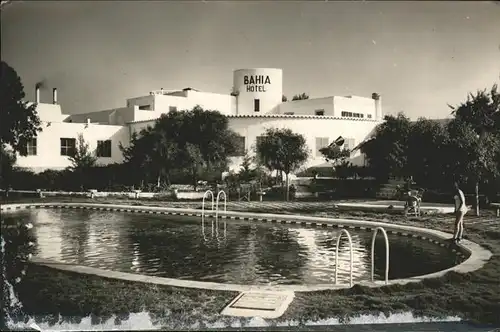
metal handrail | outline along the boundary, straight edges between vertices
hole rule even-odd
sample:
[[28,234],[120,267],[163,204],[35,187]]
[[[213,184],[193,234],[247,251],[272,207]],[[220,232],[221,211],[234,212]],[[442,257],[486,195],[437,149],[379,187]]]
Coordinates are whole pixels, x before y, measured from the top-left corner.
[[[222,190],[221,189],[218,193],[216,201],[215,211],[216,215],[216,223],[218,226],[218,218],[219,204],[219,200],[222,194],[224,198],[224,210],[226,213],[227,209],[227,198],[226,193]],[[224,223],[225,228],[226,227],[226,223]]]
[[[216,217],[215,218],[215,237],[219,243],[218,220],[219,202],[222,196],[224,199],[224,211],[227,211],[227,195],[223,190],[219,191],[215,203],[214,200],[214,195],[211,190],[207,190],[204,195],[202,201],[202,234],[205,239],[204,221],[205,211],[205,199],[210,195],[212,202],[211,209],[213,212],[215,208]],[[226,221],[224,221],[224,239],[226,238],[227,230]],[[214,222],[212,219],[212,239],[214,236]]]
[[349,232],[345,229],[341,229],[339,237],[337,239],[336,249],[335,268],[335,276],[334,283],[337,284],[338,270],[339,245],[343,234],[346,234],[347,237],[349,242],[350,250],[350,285],[352,288],[353,284],[353,249],[352,240]]
[[386,285],[388,284],[389,264],[389,242],[387,234],[385,230],[381,227],[377,227],[374,231],[372,239],[371,252],[371,279],[373,283],[374,281],[374,246],[376,238],[378,231],[381,231],[384,236],[386,248],[386,260],[385,277],[385,281]]
[[207,194],[210,194],[211,198],[211,204],[212,202],[211,209],[213,212],[214,208],[214,195],[212,191],[211,190],[207,190],[204,194],[202,200],[202,225],[204,225],[204,221],[205,205],[205,199],[207,196]]

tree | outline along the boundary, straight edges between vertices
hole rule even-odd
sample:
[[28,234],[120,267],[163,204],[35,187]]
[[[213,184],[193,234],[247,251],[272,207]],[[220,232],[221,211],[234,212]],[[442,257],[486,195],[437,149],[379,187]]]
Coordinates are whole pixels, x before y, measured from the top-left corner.
[[1,80],[0,87],[1,101],[0,110],[1,114],[0,129],[0,145],[9,145],[14,151],[19,153],[24,156],[26,155],[25,147],[30,139],[36,137],[37,133],[41,131],[40,120],[36,111],[36,104],[30,104],[23,99],[25,98],[24,87],[16,71],[5,62],[1,60]]
[[2,143],[0,146],[0,187],[4,187],[7,189],[10,183],[8,182],[11,177],[12,171],[13,171],[13,167],[16,161],[16,155],[11,151],[5,148],[5,147]]
[[187,142],[182,151],[182,159],[185,165],[187,166],[191,173],[192,178],[194,190],[196,191],[197,187],[198,176],[200,168],[204,166],[204,161],[202,153],[200,147],[194,144]]
[[139,133],[135,132],[132,133],[130,142],[128,146],[123,146],[120,142],[119,146],[124,158],[124,164],[126,167],[127,171],[130,175],[129,179],[131,184],[135,184],[139,181],[143,183],[149,179],[150,171],[150,163],[152,159],[151,154],[152,150],[151,141],[151,136],[149,133],[152,127],[147,127]]
[[236,142],[239,135],[229,129],[229,125],[227,117],[217,111],[209,110],[203,110],[200,106],[196,106],[190,112],[184,112],[181,135],[184,142],[190,142],[199,147],[204,162],[206,167],[215,166],[223,167],[227,165],[229,156],[233,154],[237,151],[237,147]]
[[300,134],[292,132],[290,129],[279,129],[271,128],[267,129],[262,139],[258,140],[255,147],[257,159],[259,162],[270,170],[275,170],[284,172],[286,176],[286,200],[289,200],[289,174],[297,170],[306,162],[309,157],[310,153],[306,144],[305,138]]
[[245,154],[243,158],[242,162],[240,166],[240,172],[238,173],[238,177],[241,181],[246,182],[251,181],[256,175],[256,170],[251,167],[252,165],[253,158],[248,154],[248,151],[245,151]]
[[309,99],[309,97],[306,93],[302,93],[300,94],[294,95],[292,99],[292,101],[303,100]]
[[376,128],[374,138],[367,141],[360,146],[361,152],[365,154],[369,166],[376,178],[381,179],[386,179],[392,176],[400,177],[409,175],[407,160],[408,142],[408,138],[411,128],[411,122],[403,113],[399,113],[397,116],[385,115],[385,122],[381,124]]
[[418,183],[426,187],[439,188],[445,183],[448,188],[451,182],[450,172],[446,158],[442,158],[446,155],[446,143],[448,140],[448,134],[445,127],[442,123],[432,120],[421,118],[411,124],[410,130],[407,142],[407,164],[408,174],[412,175],[414,180]]
[[73,154],[67,158],[71,161],[71,165],[67,170],[71,171],[79,183],[80,189],[83,190],[84,185],[86,182],[86,175],[91,167],[96,166],[97,159],[95,155],[91,152],[89,146],[86,142],[82,134],[78,134],[77,139],[77,143],[76,148]]
[[179,136],[182,132],[183,128],[183,122],[185,119],[185,115],[183,112],[176,111],[163,114],[148,131],[143,133],[145,141],[148,141],[149,149],[147,150],[148,160],[148,166],[151,172],[157,176],[157,187],[160,187],[162,176],[166,181],[170,186],[170,172],[175,169],[180,158],[182,142],[179,140]]
[[495,83],[488,93],[486,89],[478,91],[475,95],[471,93],[467,96],[467,100],[456,107],[449,105],[452,110],[452,113],[457,120],[470,124],[477,134],[480,135],[484,132],[500,134],[500,94],[497,90],[498,86]]
[[[327,146],[320,149],[320,152],[323,156],[326,162],[332,163],[332,167],[334,168],[335,172],[339,174],[340,169],[343,169],[349,166],[350,164],[347,160],[351,154],[351,150],[342,147],[344,143],[344,138],[340,137],[335,141]],[[340,173],[345,174],[345,171]]]
[[[335,166],[338,162],[343,163],[346,159],[350,157],[351,151],[348,149],[344,148],[344,149],[339,145],[334,142],[331,143],[333,144],[331,144],[326,147],[324,147],[319,150],[320,152],[323,156],[326,162],[330,162]],[[343,144],[343,139],[342,142]]]
[[287,98],[285,95],[282,95],[282,102],[287,102],[288,99]]
[[95,166],[97,161],[97,157],[91,152],[88,144],[85,140],[82,134],[78,134],[77,139],[77,145],[73,155],[68,157],[72,164],[69,168],[74,171],[76,170],[87,169]]
[[480,186],[496,179],[500,176],[499,158],[500,152],[500,141],[497,136],[491,133],[485,132],[481,135],[477,134],[473,126],[460,120],[454,119],[448,126],[450,138],[448,142],[448,151],[447,156],[451,165],[450,168],[457,179],[463,182],[469,182],[474,184],[476,200],[476,215],[479,215],[479,192]]
[[[495,181],[500,175],[500,95],[497,90],[497,85],[495,84],[488,93],[486,89],[478,92],[475,95],[471,93],[467,96],[467,100],[456,107],[450,106],[455,119],[449,124],[448,129],[453,143],[450,148],[462,156],[462,161],[456,160],[457,170],[461,172],[462,177],[470,181],[474,181],[475,186],[476,206],[476,215],[479,215],[479,188],[481,183],[485,184],[491,181]],[[465,150],[468,154],[464,155]]]
[[176,169],[185,171],[191,178],[196,189],[198,176],[202,170],[217,169],[222,171],[229,162],[229,158],[237,149],[238,135],[228,128],[228,119],[218,111],[204,110],[197,105],[190,111],[172,111],[163,115],[155,121],[154,125],[143,130],[138,134],[133,135],[130,145],[126,148],[120,147],[124,155],[125,161],[133,169],[143,174],[146,182],[154,173],[158,187],[163,177],[170,184],[170,172]]

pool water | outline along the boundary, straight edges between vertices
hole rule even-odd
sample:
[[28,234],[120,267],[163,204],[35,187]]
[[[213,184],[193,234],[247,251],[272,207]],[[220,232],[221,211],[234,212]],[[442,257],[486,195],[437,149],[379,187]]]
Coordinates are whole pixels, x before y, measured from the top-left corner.
[[[38,209],[21,211],[3,215],[6,223],[18,221],[34,224],[31,231],[36,239],[36,255],[42,258],[104,269],[162,277],[226,283],[277,285],[333,283],[335,271],[335,248],[339,230],[334,228],[309,228],[260,223],[228,221],[224,231],[224,220],[219,220],[218,228],[212,226],[212,219],[207,219],[203,228],[201,218],[74,209]],[[439,271],[456,265],[461,261],[450,249],[422,240],[389,234],[390,252],[390,279],[405,278]],[[374,232],[349,230],[352,238],[354,251],[353,276],[355,282],[370,280],[371,263],[371,237]],[[347,283],[349,279],[349,244],[344,236],[339,249],[339,283]],[[375,247],[375,278],[383,279],[385,268],[385,247],[383,236],[378,235]]]

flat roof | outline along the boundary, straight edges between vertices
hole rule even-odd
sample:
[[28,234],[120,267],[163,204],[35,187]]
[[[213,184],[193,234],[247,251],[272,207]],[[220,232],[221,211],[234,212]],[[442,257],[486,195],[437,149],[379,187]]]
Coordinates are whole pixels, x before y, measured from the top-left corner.
[[[225,115],[226,117],[231,118],[280,118],[311,119],[328,119],[341,120],[358,121],[381,122],[375,119],[361,118],[354,118],[338,117],[332,116],[310,115],[296,115],[274,114],[265,114],[255,115],[251,114],[249,115]],[[154,118],[154,119],[134,121],[127,122],[127,124],[147,122],[155,121],[159,118]],[[168,114],[167,112],[163,114]]]

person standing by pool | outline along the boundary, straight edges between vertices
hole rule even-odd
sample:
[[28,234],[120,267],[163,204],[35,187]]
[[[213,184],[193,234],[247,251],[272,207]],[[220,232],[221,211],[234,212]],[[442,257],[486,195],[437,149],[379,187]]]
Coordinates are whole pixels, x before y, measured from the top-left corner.
[[456,182],[454,183],[455,189],[455,193],[454,197],[455,203],[455,222],[454,235],[452,240],[457,243],[462,239],[463,233],[463,219],[468,210],[465,204],[465,197],[463,192],[460,188],[458,183]]

